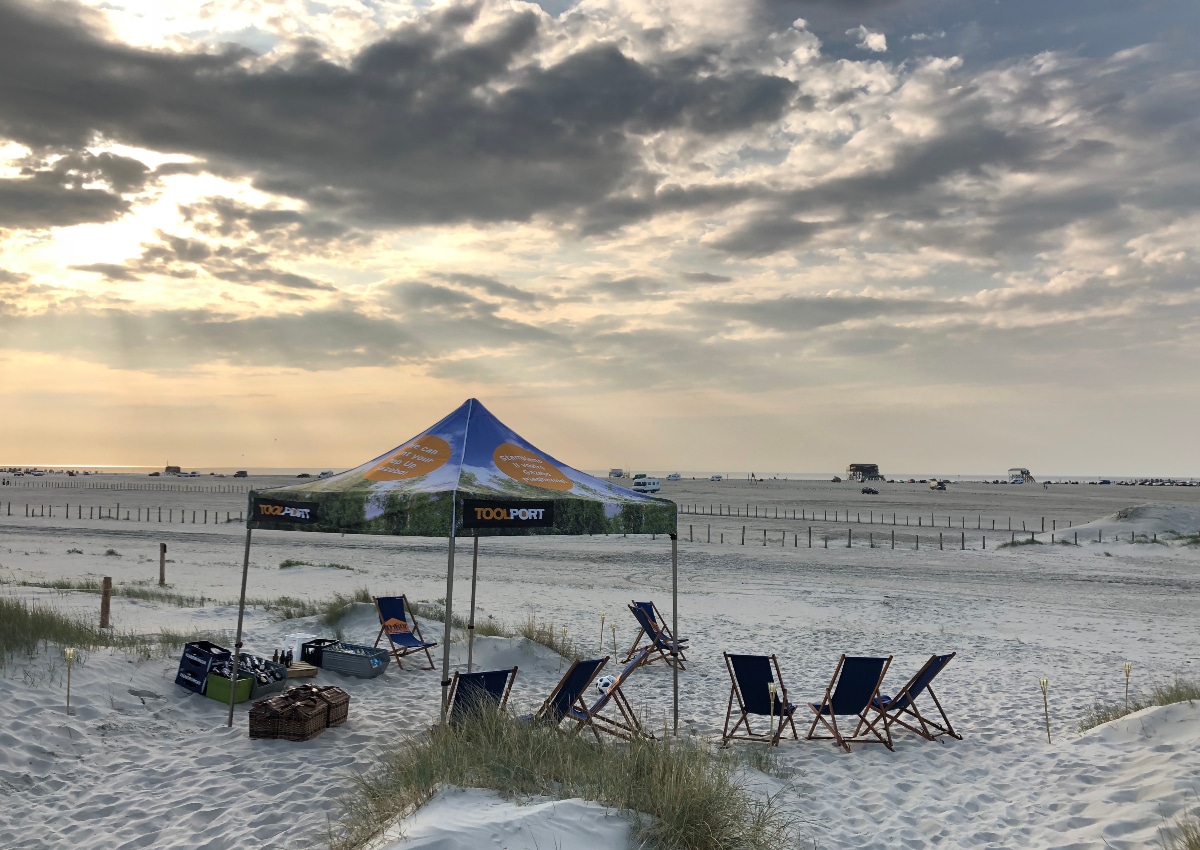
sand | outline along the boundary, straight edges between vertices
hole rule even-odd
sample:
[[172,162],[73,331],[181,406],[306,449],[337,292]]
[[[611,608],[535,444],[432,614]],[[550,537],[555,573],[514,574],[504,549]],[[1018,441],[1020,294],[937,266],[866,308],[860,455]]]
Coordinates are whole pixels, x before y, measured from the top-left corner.
[[[939,494],[919,485],[882,485],[879,498],[821,482],[717,485],[684,481],[663,493],[690,504],[862,514],[864,523],[817,522],[815,549],[806,548],[807,520],[681,516],[680,632],[693,640],[687,670],[681,674],[681,725],[685,734],[718,739],[729,688],[721,651],[778,653],[788,692],[796,703],[819,697],[841,652],[895,655],[889,685],[902,684],[932,652],[959,652],[937,683],[938,694],[964,740],[935,744],[901,732],[894,751],[866,745],[846,755],[827,742],[787,741],[778,749],[779,776],[748,774],[756,794],[774,793],[799,822],[801,846],[1143,847],[1156,842],[1161,827],[1200,799],[1200,706],[1180,705],[1147,710],[1081,735],[1075,726],[1093,701],[1122,699],[1125,661],[1132,661],[1134,693],[1179,675],[1198,679],[1200,548],[1128,542],[1128,535],[1200,530],[1200,488],[959,485]],[[378,680],[358,680],[323,671],[315,682],[342,686],[352,694],[350,721],[306,743],[249,740],[243,704],[230,731],[223,706],[174,686],[175,658],[140,659],[106,651],[90,654],[72,669],[72,716],[63,712],[65,663],[56,648],[13,660],[0,673],[6,721],[0,728],[0,846],[106,848],[320,847],[352,773],[369,767],[377,748],[428,727],[437,718],[438,673],[393,666]],[[114,598],[114,624],[127,630],[234,627],[244,529],[235,524],[178,524],[26,517],[0,514],[0,593],[95,612],[97,596],[24,587],[18,582],[111,575],[117,584],[157,581],[159,542],[168,543],[170,589],[216,600],[196,609]],[[600,614],[616,625],[622,658],[636,630],[624,606],[632,599],[652,599],[669,610],[669,544],[661,539],[599,537],[484,540],[478,589],[481,615],[516,623],[531,615],[563,625],[589,651],[613,653],[608,628],[600,650]],[[255,533],[249,589],[252,599],[287,595],[321,599],[358,588],[431,600],[445,596],[445,541]],[[620,848],[629,841],[626,821],[583,801],[537,801],[517,808],[479,790],[449,790],[380,845],[404,847],[547,847]],[[476,658],[485,667],[519,666],[512,702],[518,708],[536,706],[558,679],[562,661],[543,647],[497,637],[476,642]],[[156,507],[162,492],[44,491],[22,485],[0,493],[5,502],[109,504]],[[634,673],[625,691],[651,726],[669,724],[671,672],[660,663]],[[1009,516],[1029,525],[1068,523],[1083,545],[995,548]],[[254,607],[247,614],[247,645],[267,654],[291,632],[327,633],[311,621],[282,621]],[[237,511],[244,494],[171,494],[173,505]],[[371,644],[378,628],[372,607],[363,605],[343,623],[347,638]],[[865,522],[867,512],[899,514],[901,546],[878,548],[894,526]],[[1053,743],[1047,744],[1038,678],[1048,677]],[[903,516],[934,518],[915,551]],[[470,582],[461,557],[454,598],[465,604]],[[351,567],[278,566],[286,558]],[[422,623],[428,637],[440,640],[440,623]],[[705,543],[708,523],[727,543]],[[454,662],[465,665],[465,644],[454,644]],[[750,545],[735,545],[745,524]]]

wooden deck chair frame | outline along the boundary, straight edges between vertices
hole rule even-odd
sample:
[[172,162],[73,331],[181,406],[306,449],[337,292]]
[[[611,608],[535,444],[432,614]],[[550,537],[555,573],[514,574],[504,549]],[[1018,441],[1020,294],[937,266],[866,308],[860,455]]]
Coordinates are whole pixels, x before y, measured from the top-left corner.
[[564,717],[568,717],[571,709],[577,705],[580,710],[587,711],[587,705],[583,700],[583,696],[610,659],[609,655],[601,659],[587,659],[591,661],[599,660],[600,662],[580,690],[579,694],[572,702],[568,704],[563,714],[557,718],[547,716],[555,700],[573,676],[577,668],[585,660],[577,660],[571,665],[550,694],[530,719],[535,722],[550,723],[557,727]]
[[397,646],[388,635],[388,648],[399,668],[403,669],[402,658],[414,654],[424,651],[428,661],[428,666],[419,669],[434,670],[435,666],[429,649],[438,646],[437,642],[426,642],[421,634],[419,625],[404,594],[398,597],[372,597],[374,602],[381,627],[374,644],[376,648],[385,636],[387,629],[379,602],[380,598],[401,600],[402,609],[406,616],[406,622],[411,624],[410,630],[424,646],[418,647],[407,647]]
[[[962,741],[962,736],[955,731],[951,723],[932,688],[932,681],[957,653],[952,651],[947,657],[933,654],[905,686],[885,706],[881,698],[872,704],[875,710],[884,716],[890,734],[890,726],[897,725],[909,730],[931,741],[939,741],[940,736],[947,735]],[[925,716],[916,705],[916,698],[926,692],[932,700],[945,726]],[[939,669],[925,686],[914,695],[911,690],[925,674],[930,667],[936,664],[940,665]],[[920,729],[902,719],[906,714],[920,724]],[[893,709],[889,707],[903,702],[902,707]]]
[[[635,640],[622,663],[628,663],[638,651],[643,637],[650,639],[650,647],[658,654],[653,657],[648,655],[643,663],[648,664],[660,657],[670,665],[674,663],[670,651],[671,645],[675,646],[677,662],[680,670],[686,670],[684,650],[687,639],[676,641],[665,621],[661,616],[653,602],[649,603],[650,611],[640,607],[636,601],[627,606],[638,622],[639,628]],[[639,610],[645,615],[650,624],[657,631],[657,637],[647,635],[645,627],[638,615]]]
[[[614,684],[598,699],[590,707],[583,705],[578,709],[568,711],[566,718],[576,723],[572,731],[577,734],[586,727],[590,728],[599,742],[601,731],[626,741],[631,741],[636,738],[654,739],[654,735],[644,730],[632,706],[622,690],[622,686],[637,668],[646,663],[641,655],[649,653],[650,647],[642,648],[639,655],[631,660],[615,678]],[[599,713],[610,703],[616,703],[621,719],[606,717]]]
[[[500,712],[505,709],[519,667],[515,666],[507,670],[489,671],[476,671],[481,672],[507,672],[507,678],[504,690],[498,705]],[[447,699],[447,717],[453,717],[453,710],[461,676],[474,674],[466,674],[456,671],[453,676]]]
[[[821,702],[807,704],[815,716],[806,736],[807,740],[833,740],[847,752],[851,752],[850,742],[869,743],[883,743],[889,750],[893,750],[889,727],[881,715],[871,719],[867,714],[872,711],[879,713],[875,705],[884,678],[892,660],[892,656],[886,656],[879,676],[862,710],[855,715],[858,719],[854,733],[848,737],[839,729],[836,716],[832,711],[832,701],[848,656],[843,654],[839,660]],[[818,722],[825,726],[831,735],[814,735]],[[864,730],[869,730],[875,738],[862,737]],[[827,705],[831,710],[826,714],[823,710]]]
[[[726,746],[730,740],[747,740],[765,742],[772,746],[777,746],[784,731],[785,725],[790,726],[794,741],[799,739],[793,717],[795,708],[789,701],[776,655],[760,656],[768,658],[773,672],[773,678],[777,688],[776,701],[780,706],[777,723],[773,731],[765,733],[752,731],[750,723],[750,713],[732,662],[730,653],[724,652],[724,658],[731,681],[731,686],[722,738],[722,746]],[[730,728],[735,699],[739,710],[740,715],[736,723]],[[739,727],[744,727],[744,732],[738,734]],[[755,712],[756,717],[764,716]]]

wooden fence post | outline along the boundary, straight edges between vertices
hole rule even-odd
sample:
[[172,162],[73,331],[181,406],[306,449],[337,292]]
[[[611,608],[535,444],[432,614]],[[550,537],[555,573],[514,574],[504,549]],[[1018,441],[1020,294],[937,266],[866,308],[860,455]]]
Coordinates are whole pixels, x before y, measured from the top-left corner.
[[102,582],[102,592],[100,616],[100,628],[110,628],[110,607],[112,587],[112,578],[105,576]]
[[159,585],[164,587],[166,583],[166,569],[165,569],[167,545],[164,543],[159,543],[159,556],[160,566]]

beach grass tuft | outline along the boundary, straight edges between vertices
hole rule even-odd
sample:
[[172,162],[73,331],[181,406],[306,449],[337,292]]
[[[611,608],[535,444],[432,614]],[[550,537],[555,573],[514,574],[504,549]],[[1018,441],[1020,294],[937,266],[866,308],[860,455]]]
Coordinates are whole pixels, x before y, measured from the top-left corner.
[[167,630],[155,635],[145,635],[100,628],[96,619],[81,614],[65,613],[47,605],[26,602],[20,599],[0,598],[0,668],[15,655],[33,656],[44,646],[72,647],[89,652],[102,648],[113,648],[145,658],[166,657],[176,651],[186,643],[204,639],[220,642],[228,640],[228,633],[205,631],[182,632]]
[[1032,538],[1027,539],[1018,539],[1000,544],[997,548],[1000,549],[1034,545],[1044,545],[1043,541]]
[[1083,732],[1149,707],[1162,706],[1183,702],[1193,703],[1200,700],[1200,683],[1177,677],[1172,683],[1155,686],[1148,695],[1129,699],[1128,710],[1123,703],[1097,703],[1090,708],[1078,725],[1079,732]]
[[565,658],[574,661],[586,657],[577,647],[574,639],[569,636],[565,629],[557,628],[553,622],[541,621],[531,614],[519,628],[517,634],[537,643],[544,645]]
[[1186,814],[1179,817],[1174,824],[1161,830],[1161,840],[1165,850],[1200,850],[1200,814]]
[[301,566],[312,566],[311,562],[307,561],[289,558],[282,561],[279,565],[279,569],[286,569]]
[[763,803],[751,797],[737,779],[739,761],[729,753],[712,753],[701,743],[675,739],[601,745],[583,736],[566,734],[545,726],[518,722],[496,708],[486,708],[454,727],[442,726],[386,750],[372,770],[355,778],[355,790],[344,799],[340,833],[331,840],[332,850],[355,850],[366,846],[397,817],[404,817],[431,799],[444,786],[488,788],[509,799],[540,795],[561,799],[578,797],[618,809],[633,822],[636,845],[670,850],[749,850],[789,846],[794,825],[768,800]]

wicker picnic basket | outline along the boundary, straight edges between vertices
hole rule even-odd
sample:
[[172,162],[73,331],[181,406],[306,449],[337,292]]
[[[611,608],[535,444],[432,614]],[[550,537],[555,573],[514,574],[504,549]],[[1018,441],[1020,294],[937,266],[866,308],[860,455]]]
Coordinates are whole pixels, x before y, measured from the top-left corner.
[[341,726],[347,719],[350,700],[350,695],[344,690],[336,686],[326,686],[303,685],[292,687],[286,694],[295,700],[304,699],[317,699],[323,701],[328,707],[327,727]]
[[253,703],[249,713],[249,736],[253,739],[274,739],[280,737],[280,729],[284,714],[293,702],[293,698],[286,693]]
[[291,741],[307,741],[321,733],[327,727],[328,707],[324,701],[314,698],[305,698],[293,701],[286,710],[280,723],[278,738]]

